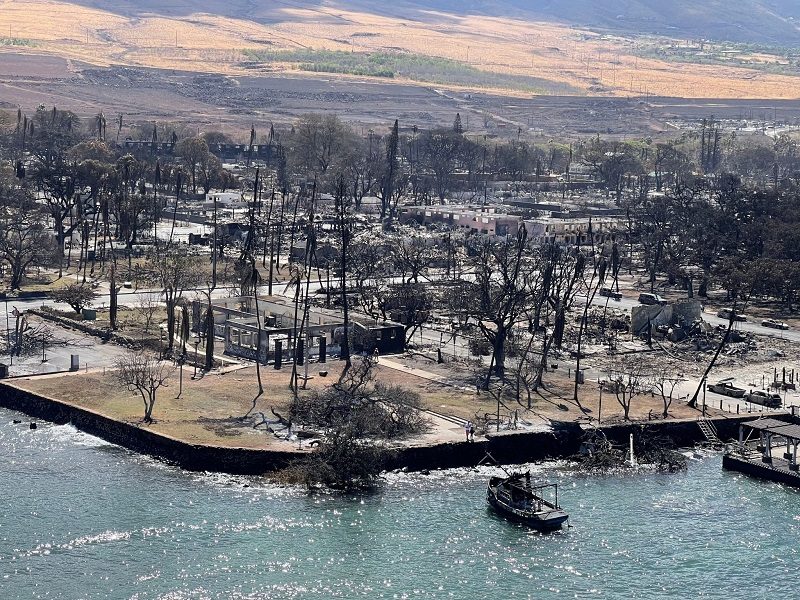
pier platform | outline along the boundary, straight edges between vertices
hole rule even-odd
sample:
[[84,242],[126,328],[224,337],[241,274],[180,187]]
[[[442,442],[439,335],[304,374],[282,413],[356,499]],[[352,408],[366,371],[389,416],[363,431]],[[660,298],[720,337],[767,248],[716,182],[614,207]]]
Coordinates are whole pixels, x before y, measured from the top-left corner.
[[740,424],[739,442],[729,445],[723,457],[723,469],[741,472],[752,476],[800,488],[800,466],[798,462],[798,447],[800,443],[800,424],[770,418],[766,418]]

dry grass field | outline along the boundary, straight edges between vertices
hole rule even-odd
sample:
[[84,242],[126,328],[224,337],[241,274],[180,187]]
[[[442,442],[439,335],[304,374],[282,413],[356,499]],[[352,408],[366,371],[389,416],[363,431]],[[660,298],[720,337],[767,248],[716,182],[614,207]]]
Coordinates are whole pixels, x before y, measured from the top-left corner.
[[[403,19],[307,2],[253,3],[238,1],[218,4],[221,15],[186,11],[187,2],[120,2],[112,13],[107,2],[71,2],[55,0],[0,0],[0,47],[16,52],[53,54],[96,65],[114,64],[239,75],[300,70],[299,63],[275,61],[256,65],[249,61],[247,51],[333,50],[347,52],[376,52],[431,56],[456,61],[477,70],[544,80],[541,91],[547,94],[568,88],[572,93],[603,96],[654,95],[693,98],[800,98],[800,78],[733,66],[683,64],[636,57],[636,41],[627,38],[608,36],[555,24],[494,17],[429,14],[423,19]],[[508,85],[504,92],[516,94],[530,94],[524,86]],[[203,6],[215,8],[213,1]]]
[[[156,422],[148,426],[157,432],[195,444],[253,448],[286,448],[286,443],[261,430],[252,429],[253,419],[240,419],[250,408],[256,388],[255,368],[251,367],[221,375],[213,372],[196,380],[191,379],[193,369],[185,366],[183,392],[178,399],[179,384],[177,371],[167,387],[160,390],[153,415]],[[91,410],[121,421],[141,425],[143,410],[140,397],[121,388],[110,369],[106,372],[69,374],[15,380],[12,385]],[[495,414],[496,402],[486,391],[480,394],[439,384],[399,371],[378,366],[377,378],[383,383],[403,386],[420,394],[425,408],[439,413],[470,419]],[[535,399],[533,410],[528,412],[519,406],[519,418],[535,424],[542,424],[548,419],[567,421],[588,419],[572,401],[569,381],[555,377],[550,378],[549,389]],[[256,410],[271,416],[270,407],[286,416],[291,395],[288,385],[290,369],[286,368],[279,372],[265,367],[262,371],[265,394],[259,399]],[[460,440],[463,434],[461,426],[437,420],[432,431],[411,442],[418,443]],[[635,420],[647,420],[650,413],[658,414],[661,409],[660,399],[642,395],[633,405],[630,416]],[[621,422],[622,410],[612,397],[606,395],[602,402],[603,423]],[[600,407],[595,386],[588,385],[582,388],[582,401],[590,417],[595,418]],[[671,418],[696,418],[697,412],[676,401],[670,411]],[[335,372],[325,378],[315,377],[309,380],[307,393],[335,382]],[[503,417],[508,419],[508,410],[503,408]]]

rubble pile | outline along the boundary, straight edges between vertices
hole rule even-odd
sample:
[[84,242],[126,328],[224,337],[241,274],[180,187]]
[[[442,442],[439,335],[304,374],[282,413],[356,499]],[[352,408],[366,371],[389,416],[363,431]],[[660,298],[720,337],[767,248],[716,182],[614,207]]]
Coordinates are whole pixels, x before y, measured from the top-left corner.
[[687,470],[687,458],[677,451],[674,441],[669,437],[649,434],[644,432],[634,437],[634,450],[635,462],[631,461],[626,447],[613,444],[607,438],[603,431],[598,429],[586,433],[582,442],[579,452],[571,458],[580,469],[592,472],[601,472],[626,468],[633,468],[637,465],[651,466],[662,472],[677,472]]

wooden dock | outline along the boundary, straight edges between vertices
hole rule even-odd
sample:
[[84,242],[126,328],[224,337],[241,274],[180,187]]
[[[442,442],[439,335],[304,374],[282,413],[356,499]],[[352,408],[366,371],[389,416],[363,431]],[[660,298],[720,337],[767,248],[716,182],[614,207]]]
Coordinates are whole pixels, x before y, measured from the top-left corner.
[[800,425],[772,418],[766,418],[740,424],[739,441],[729,445],[723,457],[723,469],[741,472],[752,476],[789,485],[795,487],[800,487],[800,466],[798,462],[798,446],[800,446]]

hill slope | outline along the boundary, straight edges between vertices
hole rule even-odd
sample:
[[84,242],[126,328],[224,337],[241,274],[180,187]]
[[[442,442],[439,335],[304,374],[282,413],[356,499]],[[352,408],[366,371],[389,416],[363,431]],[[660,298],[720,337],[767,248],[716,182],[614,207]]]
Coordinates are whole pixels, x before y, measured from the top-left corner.
[[432,20],[435,13],[446,13],[457,16],[476,15],[494,17],[531,18],[634,34],[642,33],[665,35],[678,38],[699,38],[740,42],[773,44],[783,46],[800,43],[800,2],[794,0],[487,0],[403,0],[392,2],[381,2],[373,0],[289,0],[278,2],[254,2],[247,0],[73,0],[72,3],[127,16],[142,16],[155,14],[182,18],[199,12],[234,18],[246,17],[261,22],[281,21],[280,11],[322,8],[361,12],[414,20]]
[[[539,94],[610,96],[662,96],[728,98],[800,98],[800,73],[795,58],[715,44],[688,44],[679,40],[712,36],[688,30],[705,28],[717,11],[717,26],[774,38],[787,41],[796,33],[790,17],[800,11],[794,0],[741,0],[723,11],[722,0],[398,0],[386,3],[367,0],[87,0],[0,0],[0,22],[10,37],[0,39],[0,52],[23,54],[50,54],[99,66],[116,65],[217,73],[231,76],[323,73],[339,78],[371,78],[430,86],[500,91],[520,95]],[[663,29],[662,21],[678,28],[667,38],[619,33],[619,27]],[[624,20],[616,11],[625,7]]]

